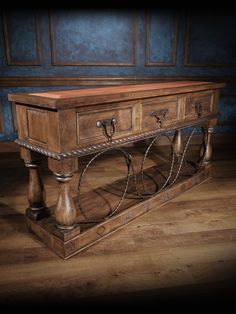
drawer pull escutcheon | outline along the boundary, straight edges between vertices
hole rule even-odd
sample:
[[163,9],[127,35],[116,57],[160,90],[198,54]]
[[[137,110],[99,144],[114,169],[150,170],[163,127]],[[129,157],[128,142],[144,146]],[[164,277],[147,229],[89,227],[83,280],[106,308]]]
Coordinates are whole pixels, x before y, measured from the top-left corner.
[[200,103],[196,103],[192,105],[192,108],[194,108],[196,113],[198,116],[199,119],[202,115],[203,111],[203,105]]
[[150,115],[155,117],[156,118],[156,122],[160,124],[160,127],[162,127],[162,121],[163,123],[162,119],[165,118],[166,114],[170,113],[169,112],[169,110],[167,109],[160,109],[162,110],[152,112]]
[[[106,138],[107,136],[108,141],[112,141],[112,137],[113,137],[116,131],[116,122],[117,122],[115,118],[111,118],[113,119],[108,119],[97,121],[96,125],[98,129],[99,128],[103,128]],[[108,132],[108,127],[110,127],[110,132]]]

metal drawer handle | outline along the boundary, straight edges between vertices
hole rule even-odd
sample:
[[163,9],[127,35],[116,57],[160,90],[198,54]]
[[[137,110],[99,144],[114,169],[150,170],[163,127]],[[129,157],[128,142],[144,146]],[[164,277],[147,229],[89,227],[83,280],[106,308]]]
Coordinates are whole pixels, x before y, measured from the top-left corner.
[[156,118],[156,122],[160,124],[160,127],[162,127],[162,123],[163,123],[162,119],[166,117],[165,116],[169,113],[169,110],[167,109],[160,109],[162,110],[152,112],[150,115],[155,117]]
[[[116,124],[117,122],[115,118],[111,118],[113,119],[108,119],[97,121],[96,125],[98,129],[99,128],[103,128],[106,138],[107,136],[108,141],[112,141],[112,137],[113,137],[116,131]],[[110,130],[108,133],[108,126]]]
[[198,116],[199,119],[202,115],[203,111],[203,105],[200,103],[196,103],[192,105],[192,108],[194,108],[196,113]]

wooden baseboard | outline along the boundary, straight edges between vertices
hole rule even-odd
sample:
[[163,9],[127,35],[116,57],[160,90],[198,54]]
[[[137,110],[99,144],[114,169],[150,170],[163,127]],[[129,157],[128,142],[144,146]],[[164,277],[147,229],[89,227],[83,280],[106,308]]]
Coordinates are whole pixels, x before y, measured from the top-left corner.
[[154,82],[179,81],[192,80],[216,82],[223,82],[233,84],[235,84],[236,80],[236,76],[192,76],[194,75],[186,76],[171,76],[149,75],[142,75],[138,76],[134,75],[129,75],[121,76],[111,75],[109,76],[7,76],[0,76],[0,86],[5,87],[33,86],[99,86],[118,85]]
[[13,141],[5,142],[7,141],[3,141],[1,142],[0,143],[0,153],[18,152],[20,151],[19,146]]

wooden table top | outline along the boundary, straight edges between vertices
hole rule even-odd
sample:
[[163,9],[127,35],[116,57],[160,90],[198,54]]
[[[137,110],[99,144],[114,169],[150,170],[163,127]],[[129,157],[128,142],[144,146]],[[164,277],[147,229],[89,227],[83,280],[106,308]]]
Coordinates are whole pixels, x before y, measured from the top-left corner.
[[225,84],[221,83],[198,81],[178,81],[176,82],[168,82],[152,83],[129,85],[112,86],[106,87],[87,88],[72,90],[45,91],[32,93],[19,93],[9,94],[8,97],[9,101],[13,101],[19,103],[37,106],[38,107],[44,107],[52,109],[67,109],[89,105],[107,103],[117,101],[136,99],[174,94],[221,88],[225,86]]

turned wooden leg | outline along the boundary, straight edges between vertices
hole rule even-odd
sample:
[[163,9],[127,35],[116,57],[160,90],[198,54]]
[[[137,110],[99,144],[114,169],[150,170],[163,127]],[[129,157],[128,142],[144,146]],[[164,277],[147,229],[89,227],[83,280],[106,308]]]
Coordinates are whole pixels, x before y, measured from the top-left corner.
[[175,154],[179,159],[182,156],[183,152],[183,146],[182,139],[181,130],[176,130],[175,133],[173,140],[173,146]]
[[204,155],[206,149],[207,137],[207,128],[203,127],[201,128],[203,135],[203,141],[200,147],[199,154],[199,164],[203,161]]
[[45,203],[46,197],[44,186],[41,179],[39,172],[39,166],[41,162],[40,156],[33,153],[33,152],[21,150],[21,154],[23,159],[24,159],[25,165],[29,170],[29,177],[28,194],[28,198],[29,206],[26,210],[26,215],[32,220],[36,221],[49,216],[50,212]]
[[213,128],[211,127],[210,127],[206,129],[206,141],[204,154],[203,156],[203,160],[204,164],[208,164],[210,162],[212,155],[212,149],[211,140],[211,136],[213,132]]
[[68,230],[72,229],[76,227],[76,209],[70,192],[70,188],[69,183],[72,178],[73,174],[67,174],[61,175],[63,174],[54,173],[59,184],[59,192],[56,209],[55,212],[55,216],[57,224],[58,229]]
[[58,182],[59,186],[59,190],[56,208],[55,211],[55,216],[57,231],[57,233],[65,239],[65,232],[67,233],[73,229],[73,232],[78,234],[80,231],[79,225],[76,222],[76,217],[77,211],[71,194],[70,187],[70,182],[73,176],[73,172],[75,172],[78,168],[78,158],[66,159],[60,161],[49,158],[48,161],[49,167],[53,172]]

